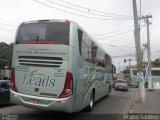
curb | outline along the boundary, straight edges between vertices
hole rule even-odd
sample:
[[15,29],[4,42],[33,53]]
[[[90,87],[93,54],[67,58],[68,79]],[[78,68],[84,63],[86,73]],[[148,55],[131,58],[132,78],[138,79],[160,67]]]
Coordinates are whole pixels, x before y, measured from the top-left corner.
[[138,92],[136,92],[135,96],[132,101],[131,106],[129,113],[130,114],[132,114],[134,109],[135,102],[137,97]]

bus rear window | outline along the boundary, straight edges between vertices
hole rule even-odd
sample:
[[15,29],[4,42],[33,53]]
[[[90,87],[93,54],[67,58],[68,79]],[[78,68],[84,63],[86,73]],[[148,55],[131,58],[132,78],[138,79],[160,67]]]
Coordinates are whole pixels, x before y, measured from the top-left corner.
[[160,70],[152,70],[151,72],[152,76],[160,76]]
[[16,40],[16,44],[31,42],[53,42],[57,44],[62,44],[69,45],[69,28],[70,24],[63,22],[40,22],[36,23],[32,23],[22,24],[19,28]]

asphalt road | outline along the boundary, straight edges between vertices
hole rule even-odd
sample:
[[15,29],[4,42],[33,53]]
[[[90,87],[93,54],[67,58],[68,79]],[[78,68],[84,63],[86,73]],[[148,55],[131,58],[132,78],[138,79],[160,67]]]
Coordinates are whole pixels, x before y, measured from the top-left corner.
[[19,105],[1,105],[0,108],[0,114],[1,112],[0,120],[5,120],[6,117],[14,118],[14,120],[54,120],[62,120],[60,119],[69,120],[80,120],[84,119],[87,120],[91,119],[91,120],[95,119],[96,120],[100,119],[101,120],[107,117],[110,117],[107,119],[118,119],[119,114],[121,116],[124,114],[128,114],[131,107],[131,102],[133,99],[135,95],[135,93],[137,89],[135,88],[130,88],[127,92],[125,91],[116,91],[113,89],[111,93],[111,94],[106,97],[102,98],[102,99],[95,103],[94,109],[89,113],[84,111],[84,110],[78,113],[70,114],[56,112],[42,111],[24,107]]

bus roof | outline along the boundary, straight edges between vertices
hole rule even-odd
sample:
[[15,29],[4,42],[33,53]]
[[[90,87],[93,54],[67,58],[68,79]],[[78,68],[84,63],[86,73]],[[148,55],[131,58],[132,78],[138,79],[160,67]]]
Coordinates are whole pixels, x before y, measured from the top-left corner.
[[154,70],[160,70],[160,68],[158,67],[154,67],[150,69]]
[[25,23],[31,23],[44,22],[69,22],[67,23],[71,22],[75,22],[73,21],[62,19],[43,19],[42,20],[38,20],[26,21],[22,22]]

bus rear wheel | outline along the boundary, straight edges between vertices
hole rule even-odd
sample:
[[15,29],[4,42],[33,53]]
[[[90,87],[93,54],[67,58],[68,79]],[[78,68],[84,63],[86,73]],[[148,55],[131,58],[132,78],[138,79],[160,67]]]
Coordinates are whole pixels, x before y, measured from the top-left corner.
[[93,90],[90,96],[90,100],[89,105],[87,108],[87,112],[91,112],[93,108],[94,104],[94,93]]

